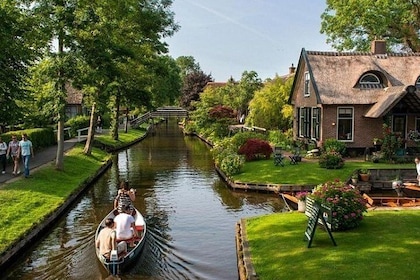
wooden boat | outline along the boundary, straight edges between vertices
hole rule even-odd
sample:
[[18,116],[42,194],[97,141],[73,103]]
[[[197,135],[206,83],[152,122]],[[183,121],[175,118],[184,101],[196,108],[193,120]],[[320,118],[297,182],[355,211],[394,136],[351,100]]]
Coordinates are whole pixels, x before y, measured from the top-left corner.
[[[111,274],[116,275],[120,273],[126,269],[129,264],[133,262],[139,255],[144,247],[147,229],[146,224],[142,215],[136,208],[134,213],[135,223],[135,230],[137,230],[138,236],[137,238],[134,238],[134,247],[127,246],[128,251],[125,255],[120,257],[120,258],[112,256],[110,259],[106,259],[103,255],[100,254],[98,248],[95,246],[96,254],[99,260],[103,265],[109,272]],[[95,235],[95,244],[99,233],[105,226],[105,222],[107,218],[113,218],[117,215],[114,214],[119,212],[115,209],[102,220],[97,229]],[[128,240],[127,243],[131,243]]]
[[420,187],[415,183],[404,183],[404,187],[400,189],[404,194],[405,195],[408,197],[420,198]]
[[366,194],[363,194],[363,197],[366,201],[366,205],[368,208],[381,206],[386,207],[411,207],[420,206],[420,200],[419,198],[411,197],[401,197],[395,196],[397,197],[389,196],[380,196],[378,197],[374,196],[370,196]]
[[294,196],[290,194],[284,193],[280,193],[281,196],[285,204],[289,211],[298,210],[298,199]]

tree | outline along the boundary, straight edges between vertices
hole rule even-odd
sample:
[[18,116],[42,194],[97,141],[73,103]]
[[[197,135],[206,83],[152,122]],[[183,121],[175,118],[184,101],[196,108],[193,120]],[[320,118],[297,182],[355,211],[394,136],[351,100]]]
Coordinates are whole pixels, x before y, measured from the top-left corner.
[[204,73],[205,72],[201,71],[190,72],[192,73],[187,74],[183,82],[183,85],[181,90],[181,94],[180,105],[183,107],[191,110],[194,107],[190,105],[192,101],[198,101],[200,97],[200,93],[202,93],[204,89],[208,82],[214,81],[210,74],[208,75]]
[[194,57],[190,56],[181,56],[176,59],[176,63],[178,66],[180,70],[181,79],[184,80],[184,79],[187,75],[191,73],[200,71],[201,69],[199,63],[195,61]]
[[239,119],[241,115],[247,115],[248,113],[247,111],[249,103],[253,97],[255,92],[263,87],[263,84],[257,73],[254,71],[245,71],[242,73],[241,80],[237,83],[231,79],[228,84],[227,90],[231,92],[227,95],[227,99],[226,103],[228,104],[237,111],[237,118]]
[[[18,104],[20,100],[24,100],[27,94],[24,89],[28,67],[32,64],[36,54],[30,46],[31,39],[33,39],[31,18],[27,17],[23,10],[19,9],[14,1],[2,1],[0,4],[0,61],[1,68],[0,73],[0,126],[10,125],[14,125],[20,122],[23,116],[23,111]],[[0,128],[0,134],[2,129]]]
[[293,111],[291,106],[287,104],[293,80],[293,78],[289,78],[286,82],[283,78],[276,76],[273,80],[267,81],[263,88],[256,92],[253,99],[250,101],[249,108],[249,114],[247,119],[247,123],[256,126],[263,127],[269,129],[279,129],[286,130],[292,126],[292,121]]
[[326,9],[321,16],[322,21],[321,28],[321,32],[327,35],[327,43],[332,43],[332,46],[340,51],[345,50],[369,51],[370,42],[374,39],[385,39],[390,47],[398,48],[402,50],[416,52],[420,52],[420,42],[418,30],[420,30],[420,1],[394,0],[378,0],[373,2],[369,0],[346,1],[338,0],[328,0]]

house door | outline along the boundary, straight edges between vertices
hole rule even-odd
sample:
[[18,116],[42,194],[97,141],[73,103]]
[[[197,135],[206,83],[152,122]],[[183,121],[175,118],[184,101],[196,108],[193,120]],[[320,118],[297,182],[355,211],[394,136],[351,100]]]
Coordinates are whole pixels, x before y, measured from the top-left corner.
[[395,115],[393,116],[392,131],[397,134],[399,134],[404,140],[406,137],[406,116],[404,115]]

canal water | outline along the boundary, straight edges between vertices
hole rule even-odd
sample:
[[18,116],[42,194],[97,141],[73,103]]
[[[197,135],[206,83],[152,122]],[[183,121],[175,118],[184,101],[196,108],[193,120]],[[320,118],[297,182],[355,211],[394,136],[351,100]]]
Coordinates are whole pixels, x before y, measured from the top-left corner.
[[[282,211],[284,207],[283,201],[273,194],[245,192],[235,192],[228,188],[215,171],[208,146],[197,138],[184,136],[174,119],[157,126],[147,138],[126,150],[118,152],[113,158],[113,165],[83,196],[44,238],[34,245],[7,273],[2,272],[2,278],[17,279],[185,279],[238,279],[235,239],[235,224],[242,218]],[[149,229],[145,247],[141,255],[128,271],[117,277],[110,276],[96,259],[94,247],[94,235],[97,225],[112,208],[113,200],[117,192],[117,185],[120,180],[127,180],[132,187],[137,189],[135,205],[144,215]]]

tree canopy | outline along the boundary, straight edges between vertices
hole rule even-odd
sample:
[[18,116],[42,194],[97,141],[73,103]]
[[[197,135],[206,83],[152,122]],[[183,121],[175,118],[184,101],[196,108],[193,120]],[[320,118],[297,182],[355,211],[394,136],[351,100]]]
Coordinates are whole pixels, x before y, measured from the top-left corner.
[[322,21],[321,28],[321,33],[327,34],[327,43],[331,43],[333,47],[340,51],[346,50],[369,51],[371,41],[375,39],[382,39],[386,40],[389,47],[402,51],[413,52],[420,52],[420,46],[419,32],[420,28],[420,1],[394,0],[377,0],[375,1],[367,0],[345,1],[339,0],[327,0],[327,8],[321,16]]

